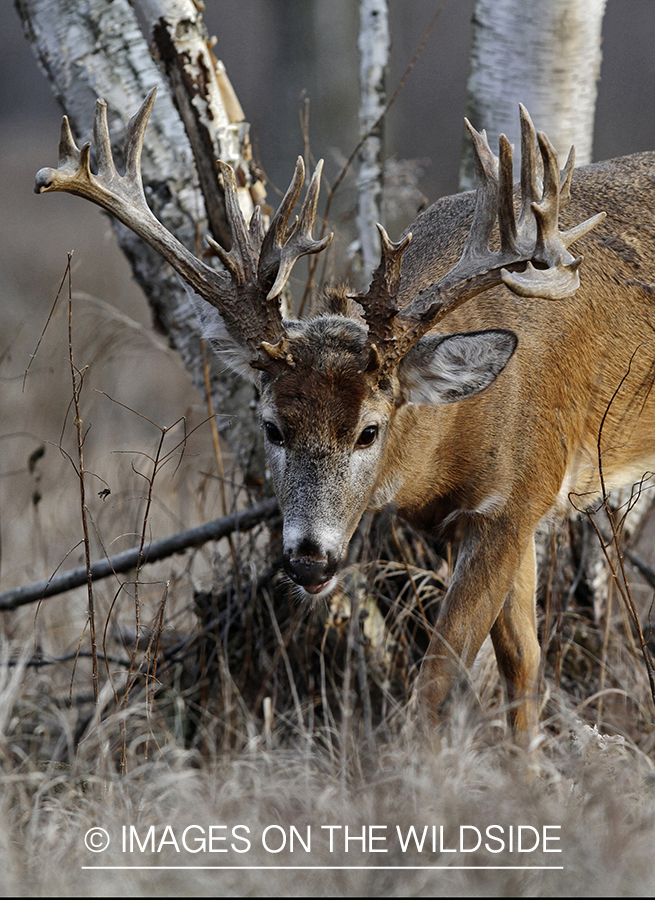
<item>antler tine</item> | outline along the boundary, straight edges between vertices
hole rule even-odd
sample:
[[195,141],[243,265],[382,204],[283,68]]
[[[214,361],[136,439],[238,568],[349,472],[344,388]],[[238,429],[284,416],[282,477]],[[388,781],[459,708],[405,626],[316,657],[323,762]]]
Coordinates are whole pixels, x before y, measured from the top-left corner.
[[104,100],[100,99],[96,102],[93,131],[96,148],[96,158],[98,169],[98,176],[103,179],[112,179],[118,175],[113,159],[107,119],[107,105]]
[[513,157],[511,144],[505,135],[501,134],[499,138],[499,167],[498,210],[498,222],[501,248],[501,252],[509,253],[516,252],[517,236],[517,226],[514,208],[513,173]]
[[295,167],[293,176],[288,188],[276,212],[271,220],[267,234],[264,240],[264,248],[268,250],[268,245],[276,242],[283,243],[287,236],[287,224],[302,189],[305,179],[305,166],[302,156],[298,156]]
[[498,160],[490,149],[485,131],[478,132],[465,117],[465,124],[472,139],[477,186],[473,218],[462,255],[461,261],[477,257],[487,252],[489,240],[495,223],[499,184],[498,171]]
[[304,179],[305,169],[302,157],[298,157],[292,181],[263,239],[258,267],[259,281],[263,286],[275,274],[274,282],[267,295],[267,300],[272,300],[279,296],[286,284],[294,264],[301,256],[320,252],[328,246],[332,239],[332,233],[317,241],[313,239],[312,235],[316,214],[323,160],[319,160],[312,178],[299,216],[289,228],[287,226],[291,213],[300,193]]
[[314,173],[310,182],[297,224],[289,238],[299,236],[296,240],[298,248],[303,250],[301,255],[319,253],[327,247],[332,239],[332,233],[317,242],[312,237],[312,232],[316,216],[324,160],[320,159],[317,163]]
[[[523,104],[519,103],[519,108],[521,131],[521,209],[519,217],[519,222],[531,212],[531,203],[539,200],[541,192],[537,171],[535,151],[537,144],[537,135],[530,114]],[[570,186],[575,164],[575,147],[571,145],[565,165],[560,174],[560,188],[559,209],[564,208],[570,200]]]
[[570,189],[574,166],[575,166],[575,147],[571,145],[564,168],[560,174],[560,209],[564,208],[571,200]]
[[[385,229],[380,223],[375,223],[381,238],[381,260],[373,275],[370,293],[372,298],[366,302],[367,307],[375,315],[386,313],[390,307],[397,311],[396,297],[397,289],[400,280],[402,257],[412,238],[413,233],[409,232],[397,242],[392,242]],[[388,294],[388,302],[384,301],[383,297],[384,293]],[[376,308],[381,306],[381,299],[385,305],[381,308]],[[359,302],[365,301],[367,297],[363,297]]]
[[312,235],[316,214],[321,175],[323,166],[323,160],[319,160],[309,186],[297,223],[288,231],[286,240],[280,249],[278,272],[274,283],[266,299],[276,298],[284,288],[294,264],[302,255],[321,253],[330,243],[334,234],[329,234],[317,241],[313,239]]
[[557,155],[551,142],[543,132],[538,132],[537,138],[543,162],[544,171],[543,194],[541,201],[532,203],[532,208],[537,224],[537,233],[535,245],[535,256],[539,257],[550,264],[557,264],[562,257],[563,248],[559,239],[558,220],[560,192],[560,174]]
[[519,102],[520,127],[521,135],[521,172],[520,176],[521,190],[521,206],[519,214],[519,229],[526,221],[532,221],[532,203],[538,201],[541,196],[541,189],[537,173],[536,144],[536,131],[528,110]]
[[76,168],[79,162],[80,156],[80,151],[75,142],[72,134],[68,117],[64,115],[62,120],[58,150],[58,168]]
[[265,233],[262,217],[262,211],[261,206],[256,205],[253,211],[248,230],[250,239],[250,243],[254,253],[259,257]]
[[569,246],[584,236],[596,227],[606,216],[606,212],[600,212],[579,224],[559,234],[563,245],[568,249]]
[[155,86],[147,95],[143,103],[137,112],[129,121],[126,133],[125,154],[125,177],[129,178],[133,183],[138,183],[142,191],[141,166],[141,159],[146,127],[154,104],[157,90]]
[[398,314],[397,295],[401,270],[402,257],[412,238],[412,232],[408,233],[398,242],[392,242],[381,223],[376,223],[381,242],[380,261],[372,276],[371,284],[365,294],[357,293],[350,295],[364,310],[364,316],[369,326],[369,342],[383,340],[388,324]]
[[257,263],[256,248],[252,246],[251,236],[248,229],[239,203],[235,172],[231,166],[219,160],[218,164],[223,180],[223,184],[226,213],[232,236],[232,247],[229,252],[208,235],[206,239],[221,261],[237,280],[238,284],[244,284],[248,278],[252,278],[256,270]]

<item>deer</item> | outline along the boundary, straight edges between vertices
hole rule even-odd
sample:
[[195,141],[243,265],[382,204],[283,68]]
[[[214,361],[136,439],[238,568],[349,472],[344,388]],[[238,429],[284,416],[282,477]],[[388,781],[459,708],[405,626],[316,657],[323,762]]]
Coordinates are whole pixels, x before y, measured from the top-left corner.
[[[322,310],[302,321],[283,318],[280,298],[297,259],[324,251],[332,236],[313,239],[322,163],[317,164],[296,219],[290,220],[306,178],[300,157],[289,187],[266,231],[258,208],[247,224],[239,208],[234,171],[220,163],[232,241],[229,251],[208,237],[221,268],[199,260],[159,223],[148,207],[140,177],[140,158],[154,90],[128,125],[124,175],[118,174],[112,156],[104,100],[97,101],[94,123],[97,175],[90,170],[90,141],[78,149],[65,116],[62,124],[58,167],[38,170],[36,192],[68,191],[102,206],[158,251],[188,285],[206,336],[229,367],[257,384],[266,454],[283,520],[283,568],[298,593],[310,603],[329,597],[339,583],[348,545],[364,514],[391,505],[414,527],[453,542],[457,559],[417,681],[417,696],[429,720],[440,721],[462,672],[469,670],[489,634],[505,690],[510,725],[519,743],[532,740],[541,714],[537,686],[540,655],[535,602],[535,532],[547,522],[571,512],[571,496],[583,507],[604,491],[637,481],[655,462],[654,344],[655,308],[655,228],[649,199],[655,172],[655,154],[645,153],[575,169],[573,147],[561,172],[554,147],[521,106],[521,184],[513,185],[513,149],[502,135],[497,158],[484,134],[466,123],[474,145],[477,190],[440,199],[421,214],[396,243],[380,225],[381,256],[367,291],[325,287]],[[575,242],[584,254],[584,278],[580,278],[581,257],[569,252]]]

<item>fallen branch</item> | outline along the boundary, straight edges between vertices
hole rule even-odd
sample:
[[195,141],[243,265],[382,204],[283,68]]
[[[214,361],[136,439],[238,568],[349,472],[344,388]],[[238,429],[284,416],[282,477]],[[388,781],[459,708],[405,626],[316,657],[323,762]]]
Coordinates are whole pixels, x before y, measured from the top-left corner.
[[[269,499],[257,505],[153,542],[142,549],[135,547],[91,564],[90,577],[94,581],[128,571],[136,566],[161,560],[192,547],[198,547],[212,540],[217,540],[237,531],[247,531],[273,515],[277,509],[277,500]],[[0,611],[6,611],[62,593],[87,583],[88,567],[84,566],[35,583],[0,593]]]

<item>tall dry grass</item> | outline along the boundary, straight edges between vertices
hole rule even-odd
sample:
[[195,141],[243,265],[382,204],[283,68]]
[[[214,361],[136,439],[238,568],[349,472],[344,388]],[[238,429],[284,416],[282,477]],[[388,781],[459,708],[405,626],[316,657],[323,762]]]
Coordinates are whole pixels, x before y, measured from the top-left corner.
[[[5,894],[116,894],[128,891],[138,895],[442,895],[647,895],[653,888],[653,770],[649,758],[628,742],[604,739],[563,708],[557,715],[558,735],[550,732],[539,754],[539,774],[530,773],[531,764],[506,742],[495,719],[469,715],[464,702],[439,736],[426,740],[409,717],[400,733],[376,735],[372,743],[350,742],[333,756],[317,740],[307,743],[300,731],[283,746],[268,748],[259,722],[252,720],[250,744],[235,753],[208,744],[202,754],[187,750],[171,730],[154,740],[151,713],[135,702],[125,714],[129,743],[128,773],[119,775],[115,761],[116,712],[88,732],[70,766],[53,764],[23,753],[18,716],[7,716],[2,723],[2,809],[0,846]],[[40,676],[2,666],[2,708],[38,716],[42,729],[67,729],[63,714],[39,696]],[[473,848],[476,828],[484,835],[491,825],[523,831],[531,838],[548,826],[552,853],[539,852],[457,852],[460,826],[466,826],[464,847]],[[104,853],[85,850],[84,836],[101,826],[113,841]],[[412,825],[419,836],[428,825],[428,837],[420,853],[414,840],[403,846]],[[213,853],[197,843],[211,828],[227,842],[215,841]],[[361,835],[373,827],[378,852],[362,851]],[[121,836],[132,825],[144,849]],[[331,849],[327,826],[339,826]],[[118,867],[110,871],[84,868],[98,865]],[[433,825],[437,833],[435,853],[430,835]],[[150,742],[148,761],[144,761],[144,742]],[[294,851],[288,851],[293,826]],[[345,850],[345,826],[351,839]]]

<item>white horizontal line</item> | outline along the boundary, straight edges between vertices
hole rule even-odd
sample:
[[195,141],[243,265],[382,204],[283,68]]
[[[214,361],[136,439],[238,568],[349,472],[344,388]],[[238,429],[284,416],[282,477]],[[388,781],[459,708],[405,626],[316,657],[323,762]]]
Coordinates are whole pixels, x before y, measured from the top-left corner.
[[396,866],[372,865],[337,866],[306,865],[286,866],[282,865],[262,866],[186,866],[182,865],[174,866],[165,865],[157,866],[82,866],[82,870],[226,870],[243,871],[247,870],[268,871],[293,870],[416,870],[542,870],[563,870],[564,866],[554,866],[543,865],[531,866],[527,865],[507,866],[494,865],[484,866],[461,866],[455,865],[441,866],[419,865],[415,866],[403,865]]

